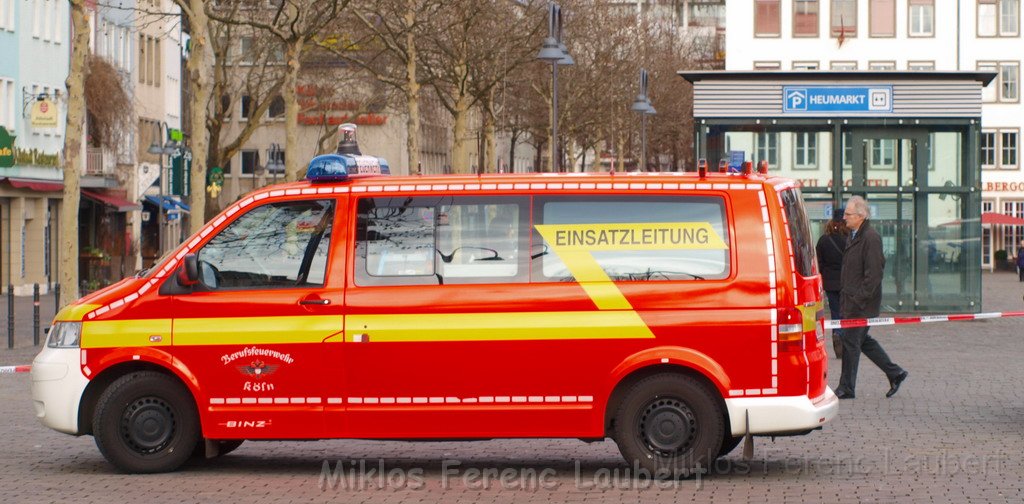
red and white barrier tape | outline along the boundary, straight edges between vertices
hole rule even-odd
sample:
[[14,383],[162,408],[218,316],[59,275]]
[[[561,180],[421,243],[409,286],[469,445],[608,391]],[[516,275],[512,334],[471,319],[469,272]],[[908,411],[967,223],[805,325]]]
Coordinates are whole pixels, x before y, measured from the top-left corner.
[[957,314],[899,317],[885,317],[862,319],[824,320],[824,329],[830,329],[883,326],[902,324],[909,324],[956,321],[964,321],[985,319],[1019,317],[1024,317],[1024,311],[1015,312],[996,312],[972,314]]
[[19,366],[0,366],[0,374],[26,373],[31,371],[31,365],[21,365]]

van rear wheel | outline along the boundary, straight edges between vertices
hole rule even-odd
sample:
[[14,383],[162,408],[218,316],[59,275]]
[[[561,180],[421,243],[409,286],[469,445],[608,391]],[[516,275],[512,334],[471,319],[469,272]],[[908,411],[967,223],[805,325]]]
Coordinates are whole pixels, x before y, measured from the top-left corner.
[[129,473],[153,473],[173,471],[182,465],[190,456],[199,439],[198,421],[194,402],[188,390],[174,378],[157,372],[145,371],[126,375],[114,381],[100,396],[93,418],[93,432],[96,444],[106,459],[119,470]]
[[705,385],[688,376],[666,373],[648,377],[633,385],[615,415],[613,437],[628,464],[648,471],[653,477],[661,479],[668,478],[687,477],[706,470],[719,453],[724,437],[724,417],[715,398]]

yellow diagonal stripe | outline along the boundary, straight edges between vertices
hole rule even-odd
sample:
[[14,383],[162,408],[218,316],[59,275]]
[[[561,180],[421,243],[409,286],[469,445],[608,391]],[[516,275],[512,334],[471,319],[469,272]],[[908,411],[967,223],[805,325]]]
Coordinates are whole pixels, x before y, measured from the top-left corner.
[[633,311],[593,311],[587,312],[462,313],[446,314],[352,315],[346,317],[346,342],[355,342],[357,336],[363,335],[370,343],[383,342],[497,341],[506,340],[622,339],[654,338],[653,334],[638,314]]

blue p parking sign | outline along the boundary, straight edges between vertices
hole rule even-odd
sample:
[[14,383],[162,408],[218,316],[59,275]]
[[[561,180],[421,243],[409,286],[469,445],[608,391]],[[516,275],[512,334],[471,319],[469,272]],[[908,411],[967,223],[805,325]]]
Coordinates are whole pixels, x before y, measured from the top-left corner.
[[886,85],[875,85],[871,86],[784,86],[783,91],[784,103],[783,112],[788,114],[841,112],[846,113],[884,114],[892,112],[892,86]]

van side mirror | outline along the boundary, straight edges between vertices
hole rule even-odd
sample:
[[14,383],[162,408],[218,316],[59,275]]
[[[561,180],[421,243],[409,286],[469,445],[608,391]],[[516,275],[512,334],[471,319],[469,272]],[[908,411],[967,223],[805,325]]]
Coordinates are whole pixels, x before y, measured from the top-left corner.
[[192,286],[199,282],[198,261],[196,254],[192,253],[184,255],[183,262],[183,266],[178,275],[178,281],[183,286]]

